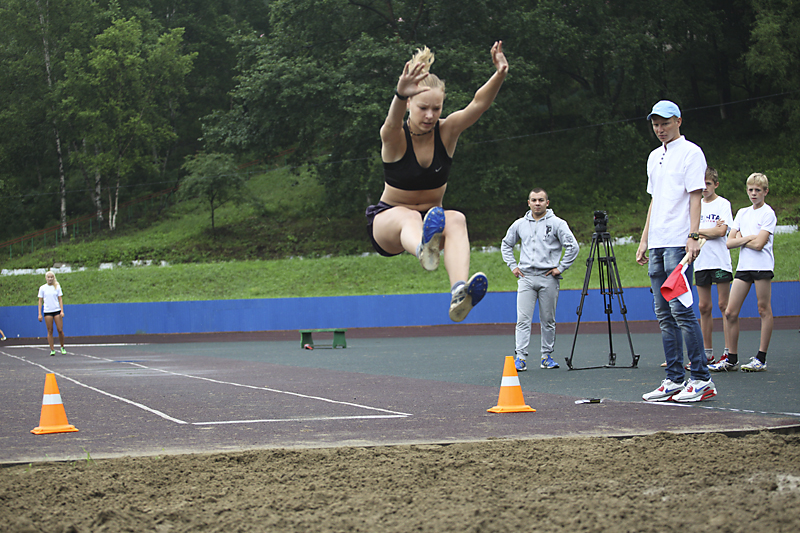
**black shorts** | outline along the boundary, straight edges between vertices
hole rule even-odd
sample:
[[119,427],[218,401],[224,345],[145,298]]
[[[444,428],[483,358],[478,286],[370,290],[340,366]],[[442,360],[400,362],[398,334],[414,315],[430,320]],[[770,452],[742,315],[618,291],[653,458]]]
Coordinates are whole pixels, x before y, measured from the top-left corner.
[[695,271],[695,286],[709,286],[715,283],[730,283],[733,279],[732,273],[721,269],[708,269],[708,270]]
[[381,255],[386,257],[390,257],[401,254],[392,254],[387,252],[380,247],[375,240],[373,234],[373,222],[376,215],[391,208],[396,207],[380,201],[377,205],[372,205],[367,208],[365,213],[368,223],[368,235],[374,249]]
[[770,280],[774,278],[774,274],[773,271],[737,271],[734,278],[750,283],[752,283],[757,280]]
[[[376,205],[372,205],[367,208],[365,213],[368,223],[368,235],[374,249],[381,255],[386,257],[390,257],[402,254],[404,252],[396,253],[389,253],[382,249],[374,239],[373,230],[373,222],[376,215],[391,208],[396,207],[381,201]],[[425,213],[420,212],[420,216],[424,218]]]
[[52,317],[60,315],[61,311],[62,310],[57,310],[59,311],[47,312],[43,313],[44,316],[48,316]]

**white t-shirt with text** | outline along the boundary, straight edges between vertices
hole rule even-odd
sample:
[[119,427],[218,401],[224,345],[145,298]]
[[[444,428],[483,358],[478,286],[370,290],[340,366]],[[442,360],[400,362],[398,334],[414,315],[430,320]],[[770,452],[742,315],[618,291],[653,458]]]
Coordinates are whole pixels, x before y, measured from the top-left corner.
[[[702,248],[700,253],[694,263],[695,272],[703,270],[723,270],[727,272],[732,272],[732,263],[730,254],[726,243],[727,239],[725,234],[719,238],[707,240]],[[730,202],[721,196],[717,196],[712,202],[701,201],[701,209],[700,230],[714,228],[721,219],[730,229],[733,219]]]

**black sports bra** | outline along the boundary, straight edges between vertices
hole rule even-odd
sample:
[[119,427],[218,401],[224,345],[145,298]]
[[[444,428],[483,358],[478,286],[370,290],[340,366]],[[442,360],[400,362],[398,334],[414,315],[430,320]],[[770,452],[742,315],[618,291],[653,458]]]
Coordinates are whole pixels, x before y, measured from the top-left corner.
[[453,159],[448,155],[439,135],[439,123],[438,120],[433,130],[434,140],[434,155],[431,165],[424,169],[418,162],[414,151],[410,132],[407,123],[403,124],[407,145],[406,152],[400,160],[392,163],[383,162],[385,182],[398,189],[411,191],[418,190],[430,190],[438,188],[446,184]]

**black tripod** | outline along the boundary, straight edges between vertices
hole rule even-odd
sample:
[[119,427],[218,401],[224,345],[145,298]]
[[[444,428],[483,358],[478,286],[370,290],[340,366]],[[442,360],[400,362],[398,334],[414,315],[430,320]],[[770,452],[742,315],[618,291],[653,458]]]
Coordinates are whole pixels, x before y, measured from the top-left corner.
[[[595,229],[592,238],[591,248],[586,263],[586,273],[577,314],[578,318],[570,357],[565,360],[569,370],[575,370],[605,368],[637,368],[638,361],[640,356],[635,354],[626,315],[627,311],[624,301],[620,278],[612,243],[606,227],[607,221],[607,214],[603,211],[596,211],[594,215]],[[607,365],[581,368],[574,368],[572,362],[585,298],[587,294],[594,260],[597,255],[600,289],[604,303],[604,309],[607,316],[609,347],[609,361]],[[630,367],[616,367],[616,355],[613,348],[611,321],[613,295],[616,295],[625,324],[632,357],[632,363]],[[601,246],[605,255],[599,255]]]

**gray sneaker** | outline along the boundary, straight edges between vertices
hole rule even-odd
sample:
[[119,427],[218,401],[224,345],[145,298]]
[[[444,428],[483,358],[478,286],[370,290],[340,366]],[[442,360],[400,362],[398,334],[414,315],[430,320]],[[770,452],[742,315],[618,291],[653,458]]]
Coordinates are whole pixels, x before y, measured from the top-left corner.
[[484,296],[488,288],[488,280],[483,273],[479,272],[471,277],[466,283],[459,286],[451,295],[451,302],[449,312],[449,317],[455,322],[459,322],[463,321],[471,310]]

